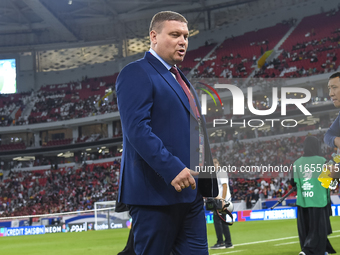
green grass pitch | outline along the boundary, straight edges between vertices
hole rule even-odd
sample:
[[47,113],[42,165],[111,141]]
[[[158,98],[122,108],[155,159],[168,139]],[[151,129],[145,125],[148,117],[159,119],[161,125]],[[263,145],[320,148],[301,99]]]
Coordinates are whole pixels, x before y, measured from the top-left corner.
[[[49,234],[33,236],[3,237],[0,238],[0,248],[1,254],[12,255],[43,255],[47,254],[52,255],[58,255],[62,254],[73,255],[88,255],[92,254],[99,255],[111,255],[116,254],[124,248],[127,238],[129,229],[114,229],[112,230],[93,231],[78,233],[67,233]],[[225,254],[270,255],[275,254],[286,255],[297,254],[301,251],[298,241],[296,220],[273,220],[270,221],[235,222],[230,228],[233,243],[235,247],[232,249],[210,250],[210,254],[221,255]],[[333,232],[329,237],[334,249],[340,252],[340,217],[331,217]],[[209,246],[214,245],[216,241],[216,238],[213,224],[208,224],[207,227]]]

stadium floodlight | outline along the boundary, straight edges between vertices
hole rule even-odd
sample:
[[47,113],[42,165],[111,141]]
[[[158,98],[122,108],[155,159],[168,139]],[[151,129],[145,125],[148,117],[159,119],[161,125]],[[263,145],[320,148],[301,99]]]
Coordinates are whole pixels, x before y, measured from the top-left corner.
[[23,156],[21,157],[14,157],[13,160],[22,161],[24,161],[35,160],[35,156]]

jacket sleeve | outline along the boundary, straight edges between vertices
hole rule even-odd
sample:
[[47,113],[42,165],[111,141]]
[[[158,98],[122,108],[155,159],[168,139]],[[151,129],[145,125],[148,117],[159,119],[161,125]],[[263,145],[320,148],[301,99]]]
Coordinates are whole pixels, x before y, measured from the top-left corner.
[[152,132],[151,119],[151,113],[153,109],[153,82],[148,73],[137,63],[132,63],[124,68],[120,73],[117,80],[116,87],[118,106],[120,114],[124,135],[128,140],[138,154],[145,160],[147,164],[163,178],[167,184],[170,184],[173,179],[186,167],[179,158],[171,154],[165,147],[161,139]]
[[325,134],[324,138],[324,142],[329,146],[331,147],[335,147],[334,140],[335,138],[340,136],[340,121],[339,114],[338,116],[332,124],[328,130]]

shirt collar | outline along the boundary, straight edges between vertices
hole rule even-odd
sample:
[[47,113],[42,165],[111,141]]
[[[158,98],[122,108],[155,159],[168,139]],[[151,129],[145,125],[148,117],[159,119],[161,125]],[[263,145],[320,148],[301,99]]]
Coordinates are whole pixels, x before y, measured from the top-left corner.
[[170,65],[161,58],[154,50],[150,48],[149,52],[155,57],[169,70],[170,70],[172,66]]

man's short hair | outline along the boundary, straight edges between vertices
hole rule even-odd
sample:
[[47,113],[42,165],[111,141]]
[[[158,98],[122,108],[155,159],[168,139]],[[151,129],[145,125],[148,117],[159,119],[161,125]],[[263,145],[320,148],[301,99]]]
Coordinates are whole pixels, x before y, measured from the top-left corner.
[[154,15],[151,21],[149,31],[150,33],[153,29],[154,30],[158,32],[160,31],[162,27],[162,23],[165,21],[168,21],[173,20],[183,22],[187,24],[188,22],[185,17],[180,14],[176,12],[170,11],[161,11],[163,12],[158,12],[158,13]]
[[329,77],[329,81],[330,80],[334,78],[338,78],[336,77],[340,78],[340,72],[337,72],[333,74]]

